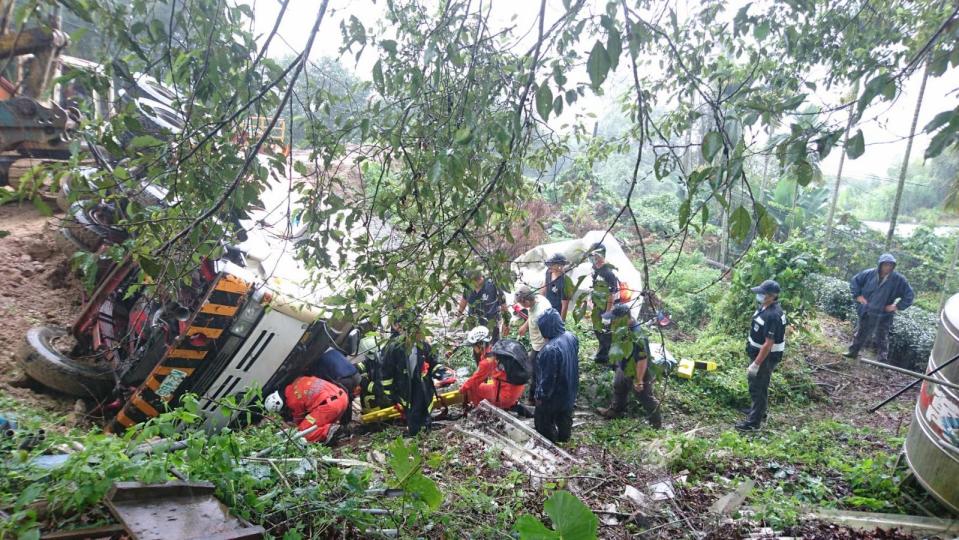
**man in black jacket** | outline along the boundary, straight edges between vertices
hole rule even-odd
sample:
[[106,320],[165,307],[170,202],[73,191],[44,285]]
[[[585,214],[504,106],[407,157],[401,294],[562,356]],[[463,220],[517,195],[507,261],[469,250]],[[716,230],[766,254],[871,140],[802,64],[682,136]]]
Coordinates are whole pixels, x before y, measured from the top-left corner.
[[382,378],[392,381],[390,396],[394,405],[398,405],[402,408],[410,435],[416,435],[421,429],[430,427],[432,403],[436,393],[432,375],[437,363],[430,344],[425,340],[422,332],[418,331],[416,317],[412,312],[404,312],[392,326],[392,334],[382,353]]
[[766,418],[768,403],[768,391],[771,375],[782,358],[785,348],[785,335],[786,317],[779,303],[780,287],[775,280],[767,280],[750,290],[756,294],[756,300],[759,305],[750,322],[746,351],[751,362],[747,370],[748,387],[752,405],[748,412],[746,420],[735,425],[739,431],[756,431]]

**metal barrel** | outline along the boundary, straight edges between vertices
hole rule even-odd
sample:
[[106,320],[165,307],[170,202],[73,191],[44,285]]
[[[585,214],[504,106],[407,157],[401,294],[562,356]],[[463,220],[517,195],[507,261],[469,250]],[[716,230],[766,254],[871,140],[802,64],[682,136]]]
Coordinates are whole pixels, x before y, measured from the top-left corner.
[[[930,493],[954,511],[959,512],[959,391],[927,380],[922,383],[919,397],[904,447],[907,463],[917,479]],[[941,313],[937,336],[926,370],[927,375],[959,353],[959,294],[951,297]],[[959,384],[959,362],[955,362],[930,376],[935,379]]]

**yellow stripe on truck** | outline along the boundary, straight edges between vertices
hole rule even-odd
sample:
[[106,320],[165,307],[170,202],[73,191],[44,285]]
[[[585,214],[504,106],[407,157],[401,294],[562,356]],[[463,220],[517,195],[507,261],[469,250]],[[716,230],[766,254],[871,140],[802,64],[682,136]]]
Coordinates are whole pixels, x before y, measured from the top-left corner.
[[207,303],[200,307],[200,313],[214,315],[231,317],[235,315],[239,308],[236,306],[232,306],[221,304]]

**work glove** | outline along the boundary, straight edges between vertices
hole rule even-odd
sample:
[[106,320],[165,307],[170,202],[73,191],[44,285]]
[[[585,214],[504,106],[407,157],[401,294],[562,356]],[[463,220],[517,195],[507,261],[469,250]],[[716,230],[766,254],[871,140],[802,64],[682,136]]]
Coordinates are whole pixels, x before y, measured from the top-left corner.
[[752,362],[747,370],[747,373],[748,377],[753,378],[757,376],[760,368],[760,365],[755,362]]

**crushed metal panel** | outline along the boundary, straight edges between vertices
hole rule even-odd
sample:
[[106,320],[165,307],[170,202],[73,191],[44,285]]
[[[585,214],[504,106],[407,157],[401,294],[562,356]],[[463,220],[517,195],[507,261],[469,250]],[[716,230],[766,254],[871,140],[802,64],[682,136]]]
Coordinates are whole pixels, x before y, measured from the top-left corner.
[[261,539],[266,531],[261,527],[252,525],[241,519],[231,516],[227,507],[215,497],[213,484],[172,481],[162,484],[145,484],[138,482],[117,482],[106,496],[106,504],[112,513],[126,528],[134,540],[183,540],[199,538],[230,540]]
[[481,441],[488,446],[499,449],[506,458],[538,477],[551,477],[556,476],[567,470],[572,465],[582,462],[566,452],[535,431],[524,422],[484,400],[471,412],[462,427],[458,425],[454,426],[455,430]]

